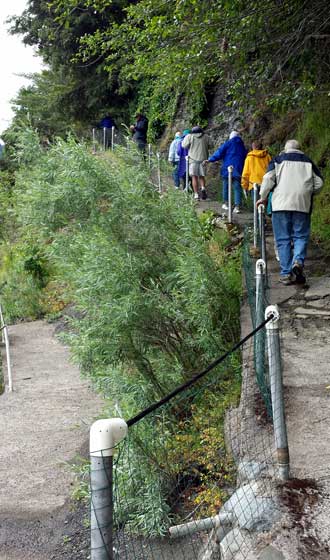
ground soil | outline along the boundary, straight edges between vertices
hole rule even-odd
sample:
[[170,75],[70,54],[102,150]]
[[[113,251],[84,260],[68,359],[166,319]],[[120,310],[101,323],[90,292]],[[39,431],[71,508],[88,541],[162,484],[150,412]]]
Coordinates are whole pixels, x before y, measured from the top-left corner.
[[76,366],[71,363],[68,349],[54,336],[55,326],[42,321],[36,321],[9,326],[9,333],[13,380],[13,392],[6,392],[0,396],[0,423],[2,427],[0,446],[0,560],[50,560],[88,558],[88,532],[83,521],[87,514],[87,506],[71,500],[75,479],[73,466],[88,458],[88,445],[89,429],[94,419],[102,413],[104,402],[93,390],[87,380],[82,379]]

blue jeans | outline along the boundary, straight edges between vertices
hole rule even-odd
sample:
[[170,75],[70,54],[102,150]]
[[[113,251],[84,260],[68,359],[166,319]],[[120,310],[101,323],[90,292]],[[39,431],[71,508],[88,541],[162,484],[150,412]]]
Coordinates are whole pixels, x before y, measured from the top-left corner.
[[274,234],[279,255],[281,271],[280,275],[287,275],[291,273],[294,260],[303,266],[305,260],[310,234],[310,214],[296,211],[276,211],[272,213],[272,219]]
[[180,187],[179,168],[179,161],[172,163],[173,169],[172,175],[175,187],[178,188]]
[[[233,177],[232,180],[232,187],[234,191],[234,205],[236,206],[240,206],[241,202],[242,192],[240,179]],[[224,177],[222,178],[223,188],[223,201],[227,203],[228,203],[228,177]]]

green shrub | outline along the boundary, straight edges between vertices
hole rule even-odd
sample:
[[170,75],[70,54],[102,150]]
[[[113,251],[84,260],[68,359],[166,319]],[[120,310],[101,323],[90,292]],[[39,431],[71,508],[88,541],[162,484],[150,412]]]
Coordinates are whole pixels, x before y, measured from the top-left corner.
[[[192,376],[233,345],[239,337],[240,255],[238,251],[227,252],[228,235],[213,236],[210,224],[199,222],[192,200],[183,193],[170,190],[161,197],[151,182],[148,170],[142,158],[133,150],[93,156],[84,146],[70,140],[59,142],[46,152],[39,154],[38,160],[23,167],[17,175],[15,194],[15,211],[21,239],[25,241],[23,253],[7,271],[8,284],[4,295],[13,317],[17,316],[19,308],[27,307],[26,287],[30,295],[31,315],[36,301],[35,316],[49,282],[64,287],[74,303],[76,317],[71,320],[71,331],[66,336],[70,343],[74,357],[83,372],[91,377],[109,400],[109,414],[130,417]],[[170,484],[161,483],[158,470],[149,468],[150,457],[160,457],[163,444],[162,423],[145,429],[141,450],[141,434],[133,438],[132,443],[138,463],[142,478],[148,473],[148,491],[144,485],[139,493],[126,491],[131,511],[136,512],[128,523],[138,531],[155,535],[156,527],[161,533],[169,517],[169,507],[166,498]],[[177,425],[177,411],[172,408],[169,413],[163,412],[166,426]],[[150,509],[156,500],[159,506],[154,516],[142,514],[137,502]],[[215,457],[222,437],[220,432],[218,444],[209,440],[209,454]],[[170,481],[178,475],[166,464],[162,464]],[[197,426],[189,423],[193,439],[197,438]],[[203,492],[207,495],[208,478],[205,474]],[[225,372],[220,369],[216,371],[220,382]],[[188,400],[187,419],[193,412]],[[14,289],[14,280],[20,288]],[[217,429],[216,422],[211,431]]]

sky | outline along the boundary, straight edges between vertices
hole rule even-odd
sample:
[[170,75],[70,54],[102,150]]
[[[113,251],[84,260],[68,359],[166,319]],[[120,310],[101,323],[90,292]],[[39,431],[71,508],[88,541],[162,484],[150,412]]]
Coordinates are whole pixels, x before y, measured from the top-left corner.
[[9,26],[5,23],[6,19],[12,15],[20,15],[27,6],[27,0],[0,0],[0,103],[0,133],[7,128],[10,123],[13,116],[10,101],[17,93],[21,87],[30,83],[27,79],[19,75],[23,73],[27,74],[41,71],[41,60],[35,56],[34,51],[32,47],[24,46],[20,36],[11,36],[7,31]]

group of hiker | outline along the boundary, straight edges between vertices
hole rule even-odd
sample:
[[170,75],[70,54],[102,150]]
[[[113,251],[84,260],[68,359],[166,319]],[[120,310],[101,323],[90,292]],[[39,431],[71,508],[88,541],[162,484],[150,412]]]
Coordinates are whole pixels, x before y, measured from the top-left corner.
[[196,126],[181,133],[177,132],[171,145],[168,158],[173,166],[173,176],[175,188],[180,188],[180,179],[185,177],[187,156],[189,164],[188,172],[191,179],[195,200],[207,198],[205,183],[206,167],[209,163],[222,161],[220,172],[222,179],[222,208],[228,211],[228,168],[232,169],[232,184],[234,195],[234,213],[241,213],[242,188],[247,192],[252,190],[255,183],[258,187],[259,195],[257,206],[261,204],[268,205],[268,212],[271,213],[276,248],[280,264],[280,283],[287,285],[294,283],[302,285],[306,283],[304,266],[310,234],[310,227],[313,197],[321,191],[323,184],[323,178],[318,168],[308,156],[301,151],[298,141],[293,139],[287,141],[282,152],[273,159],[258,139],[252,142],[252,150],[248,152],[238,131],[233,130],[226,141],[210,156],[211,139],[200,127]]
[[[259,140],[254,140],[248,152],[238,130],[232,130],[227,138],[211,156],[212,140],[199,125],[194,128],[177,131],[169,149],[168,159],[173,167],[173,181],[176,189],[192,187],[194,200],[207,199],[205,180],[207,166],[211,163],[221,161],[220,175],[222,180],[222,209],[228,211],[228,168],[231,168],[234,199],[233,213],[241,213],[242,193],[252,191],[254,184],[258,185],[259,199],[256,206],[263,204],[268,206],[268,213],[272,215],[274,238],[280,264],[280,282],[286,286],[292,283],[305,284],[304,265],[310,233],[310,221],[312,209],[313,196],[319,193],[323,185],[322,175],[314,163],[300,149],[299,143],[294,139],[286,141],[283,152],[272,158]],[[135,115],[136,121],[129,127],[133,140],[144,155],[147,142],[148,120],[144,114],[139,112]],[[117,127],[109,115],[100,122],[100,126],[109,129]]]
[[[135,113],[135,124],[130,125],[129,129],[132,135],[132,139],[136,144],[139,150],[144,153],[147,143],[148,121],[147,117],[140,112]],[[105,148],[108,148],[110,145],[110,140],[108,139],[112,137],[112,130],[117,128],[116,124],[114,120],[110,114],[106,114],[97,124],[96,127],[104,131],[104,136]]]
[[234,130],[230,133],[229,137],[210,157],[209,155],[212,145],[211,139],[200,127],[196,126],[191,129],[184,130],[183,133],[176,132],[175,137],[170,146],[168,160],[173,166],[173,178],[175,188],[180,188],[180,180],[183,179],[185,186],[187,155],[189,163],[188,173],[191,179],[195,199],[207,199],[207,194],[205,185],[206,165],[213,162],[223,161],[220,172],[222,180],[222,187],[223,209],[228,211],[228,167],[232,165],[232,183],[234,194],[234,213],[241,213],[242,188],[247,192],[251,190],[254,183],[260,184],[271,158],[267,150],[263,149],[260,141],[252,141],[252,150],[248,152],[238,131]]

